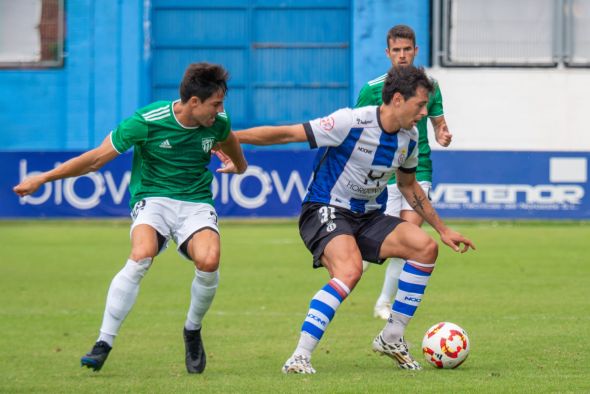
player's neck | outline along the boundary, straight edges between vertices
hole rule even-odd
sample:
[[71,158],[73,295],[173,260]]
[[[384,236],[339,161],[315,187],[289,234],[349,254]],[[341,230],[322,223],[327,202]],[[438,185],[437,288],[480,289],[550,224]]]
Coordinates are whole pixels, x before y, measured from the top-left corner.
[[174,113],[177,120],[182,126],[187,127],[191,127],[200,126],[197,120],[193,118],[190,114],[190,110],[188,106],[183,104],[180,100],[174,103],[173,108]]
[[401,125],[393,109],[390,106],[382,105],[379,108],[379,122],[381,127],[383,131],[389,134],[394,134],[400,131]]

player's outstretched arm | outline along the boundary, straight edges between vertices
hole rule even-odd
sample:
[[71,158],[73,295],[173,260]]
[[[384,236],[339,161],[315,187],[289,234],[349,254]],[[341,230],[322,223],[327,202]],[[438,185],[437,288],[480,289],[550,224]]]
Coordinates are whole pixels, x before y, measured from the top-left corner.
[[397,184],[400,191],[404,197],[416,212],[438,232],[442,242],[458,252],[464,253],[470,248],[475,249],[474,244],[468,239],[459,233],[447,227],[441,219],[418,183],[416,182],[414,173],[405,173],[401,171],[397,171]]
[[265,145],[284,144],[292,142],[304,142],[308,140],[304,129],[303,124],[297,124],[295,125],[273,126],[261,126],[239,131],[235,133],[240,143],[243,143],[255,145]]
[[218,147],[222,149],[215,149],[211,152],[217,155],[217,156],[223,164],[223,168],[218,169],[217,172],[224,173],[234,173],[241,174],[245,172],[247,168],[247,163],[240,144],[234,133],[232,132],[225,141],[219,143]]
[[444,147],[448,147],[452,141],[452,135],[449,131],[444,115],[436,117],[430,118],[433,126],[435,138],[437,142],[440,145]]
[[13,188],[13,191],[21,197],[32,194],[44,183],[59,179],[82,175],[99,169],[108,162],[117,157],[119,153],[115,150],[110,141],[110,136],[107,136],[100,146],[84,153],[63,163],[52,170],[33,176],[27,178]]

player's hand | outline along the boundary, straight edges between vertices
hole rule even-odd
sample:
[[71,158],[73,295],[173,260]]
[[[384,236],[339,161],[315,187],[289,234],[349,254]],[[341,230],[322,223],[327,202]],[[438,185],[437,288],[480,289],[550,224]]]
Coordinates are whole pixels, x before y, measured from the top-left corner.
[[32,194],[39,189],[39,188],[44,182],[42,175],[32,176],[27,178],[13,188],[14,192],[21,197]]
[[438,143],[442,146],[444,147],[448,147],[452,141],[452,135],[449,131],[445,123],[440,129],[435,132],[435,138],[437,142]]
[[238,173],[237,169],[232,160],[218,147],[215,148],[210,151],[221,161],[222,167],[217,169],[216,172],[221,173]]
[[[447,229],[447,230],[440,234],[441,241],[453,249],[454,251],[464,253],[470,248],[476,251],[476,248],[472,241],[468,239],[459,233],[451,229]],[[461,248],[461,244],[463,245]]]

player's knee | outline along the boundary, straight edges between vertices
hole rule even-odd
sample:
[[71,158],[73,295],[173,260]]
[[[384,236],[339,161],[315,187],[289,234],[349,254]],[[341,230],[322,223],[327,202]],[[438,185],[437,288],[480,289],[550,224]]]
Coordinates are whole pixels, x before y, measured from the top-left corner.
[[419,261],[426,263],[435,263],[438,255],[438,245],[436,241],[429,237],[421,250],[422,252],[422,257]]
[[218,250],[210,249],[206,251],[200,251],[197,253],[193,253],[194,257],[192,259],[196,268],[201,271],[209,272],[213,272],[217,270],[219,266],[220,254]]
[[360,279],[363,273],[362,264],[357,264],[345,270],[342,270],[334,276],[341,280],[351,289],[353,289]]
[[143,247],[134,247],[131,252],[130,255],[130,259],[136,261],[136,262],[145,259],[152,259],[155,257],[156,253],[154,249],[155,248]]

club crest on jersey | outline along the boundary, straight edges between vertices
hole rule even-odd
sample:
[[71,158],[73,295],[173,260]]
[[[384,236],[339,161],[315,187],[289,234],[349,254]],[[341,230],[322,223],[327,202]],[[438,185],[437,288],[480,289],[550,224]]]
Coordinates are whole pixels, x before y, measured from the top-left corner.
[[320,127],[325,131],[329,131],[333,129],[334,127],[334,121],[333,117],[329,116],[329,117],[322,118],[320,121]]
[[212,149],[215,139],[211,137],[207,137],[209,138],[203,138],[202,141],[202,148],[204,152],[208,152]]
[[399,153],[398,160],[398,164],[401,165],[405,162],[407,153],[406,149],[404,149]]

